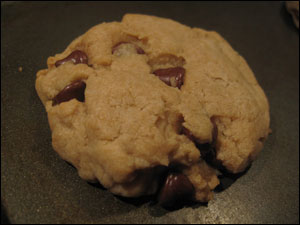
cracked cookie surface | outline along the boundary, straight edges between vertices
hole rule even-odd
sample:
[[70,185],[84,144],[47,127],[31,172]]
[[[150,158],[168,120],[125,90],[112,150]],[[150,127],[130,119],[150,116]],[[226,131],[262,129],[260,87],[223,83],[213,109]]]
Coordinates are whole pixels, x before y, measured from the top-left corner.
[[[228,170],[235,173],[243,171],[262,149],[262,140],[266,139],[269,129],[269,111],[267,99],[244,59],[236,53],[220,35],[197,28],[190,28],[168,19],[134,14],[126,14],[121,22],[103,23],[94,27],[73,41],[62,53],[48,59],[48,68],[37,73],[36,90],[46,109],[51,130],[53,148],[65,160],[73,164],[82,178],[89,181],[98,181],[115,194],[132,197],[156,193],[159,188],[161,179],[169,168],[178,165],[180,174],[169,179],[188,179],[194,187],[194,200],[208,202],[212,197],[212,191],[219,183],[215,170],[204,161],[200,147],[213,142],[216,157]],[[163,190],[171,186],[166,184]]]

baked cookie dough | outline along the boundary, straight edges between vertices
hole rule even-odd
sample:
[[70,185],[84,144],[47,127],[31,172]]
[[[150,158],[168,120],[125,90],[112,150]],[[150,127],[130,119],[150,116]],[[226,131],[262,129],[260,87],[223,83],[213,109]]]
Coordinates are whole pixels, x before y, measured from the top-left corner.
[[153,194],[159,192],[159,201],[166,205],[185,199],[207,202],[213,197],[212,191],[219,183],[216,173],[216,169],[206,162],[211,157],[229,171],[233,173],[242,172],[256,157],[262,148],[269,131],[269,108],[267,99],[246,62],[218,33],[197,28],[191,28],[171,20],[152,16],[133,14],[126,14],[120,22],[103,23],[93,27],[84,34],[76,39],[61,53],[49,58],[47,62],[48,68],[37,72],[36,91],[46,109],[51,130],[53,147],[58,154],[77,168],[80,177],[91,182],[98,181],[113,193],[121,196],[134,197]]

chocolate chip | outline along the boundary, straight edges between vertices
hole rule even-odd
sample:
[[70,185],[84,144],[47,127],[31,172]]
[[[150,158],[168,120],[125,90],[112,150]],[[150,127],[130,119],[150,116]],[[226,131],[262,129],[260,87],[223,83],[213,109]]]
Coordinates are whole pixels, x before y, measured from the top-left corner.
[[85,98],[84,93],[86,86],[85,82],[81,81],[76,81],[67,86],[61,91],[53,98],[52,106],[54,106],[63,102],[69,101],[70,100],[74,98],[81,102],[84,102]]
[[188,177],[181,173],[175,173],[173,172],[168,175],[162,188],[159,195],[159,204],[163,206],[164,207],[170,208],[175,207],[187,201],[189,201],[193,199],[195,192],[193,184],[192,184],[188,178]]
[[172,67],[174,68],[158,69],[153,72],[153,74],[154,74],[160,78],[163,82],[170,86],[180,88],[183,84],[184,77],[185,73],[185,69],[181,67]]
[[125,52],[130,53],[145,54],[144,50],[140,47],[137,45],[133,43],[127,42],[119,42],[119,43],[115,45],[112,49],[112,54],[115,54],[119,56],[125,54]]
[[69,55],[65,58],[61,60],[58,60],[55,64],[56,68],[57,67],[69,61],[71,61],[75,64],[80,64],[80,63],[84,64],[88,64],[88,58],[86,54],[82,51],[78,50],[73,51],[70,55]]

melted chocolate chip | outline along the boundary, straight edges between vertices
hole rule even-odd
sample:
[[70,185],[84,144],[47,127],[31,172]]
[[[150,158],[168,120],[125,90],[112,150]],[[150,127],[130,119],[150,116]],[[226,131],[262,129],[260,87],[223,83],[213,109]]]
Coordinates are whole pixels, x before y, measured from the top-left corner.
[[84,93],[86,86],[85,82],[81,81],[76,81],[67,86],[61,91],[53,98],[52,106],[54,106],[63,102],[69,101],[70,100],[74,98],[81,102],[84,102],[85,98]]
[[75,64],[79,64],[80,63],[84,64],[88,64],[88,58],[86,54],[82,51],[78,50],[73,51],[70,55],[69,55],[65,58],[61,60],[58,60],[55,64],[56,68],[57,67],[69,61],[71,61]]
[[194,198],[195,190],[193,185],[188,178],[188,177],[181,173],[175,173],[173,172],[168,175],[162,188],[159,195],[159,204],[167,208],[172,208],[193,199]]
[[183,84],[185,72],[185,69],[181,67],[172,67],[174,68],[158,69],[153,72],[153,74],[154,74],[160,78],[163,82],[170,86],[179,88],[180,89]]

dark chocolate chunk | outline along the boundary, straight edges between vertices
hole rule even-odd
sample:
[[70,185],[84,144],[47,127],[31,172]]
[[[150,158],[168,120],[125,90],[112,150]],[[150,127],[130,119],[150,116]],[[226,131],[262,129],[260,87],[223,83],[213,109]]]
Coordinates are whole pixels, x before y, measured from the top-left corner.
[[153,74],[154,74],[160,78],[163,82],[170,86],[179,88],[180,89],[183,84],[185,72],[185,69],[182,67],[174,67],[172,68],[158,69],[153,72]]
[[67,86],[61,91],[53,98],[52,106],[54,106],[63,102],[69,101],[70,100],[74,98],[81,102],[84,102],[85,98],[84,93],[86,86],[85,82],[81,81],[76,81]]
[[188,178],[188,177],[181,173],[175,173],[173,172],[168,175],[162,188],[159,195],[159,204],[167,208],[172,208],[189,201],[193,199],[195,194],[195,190],[193,185]]

